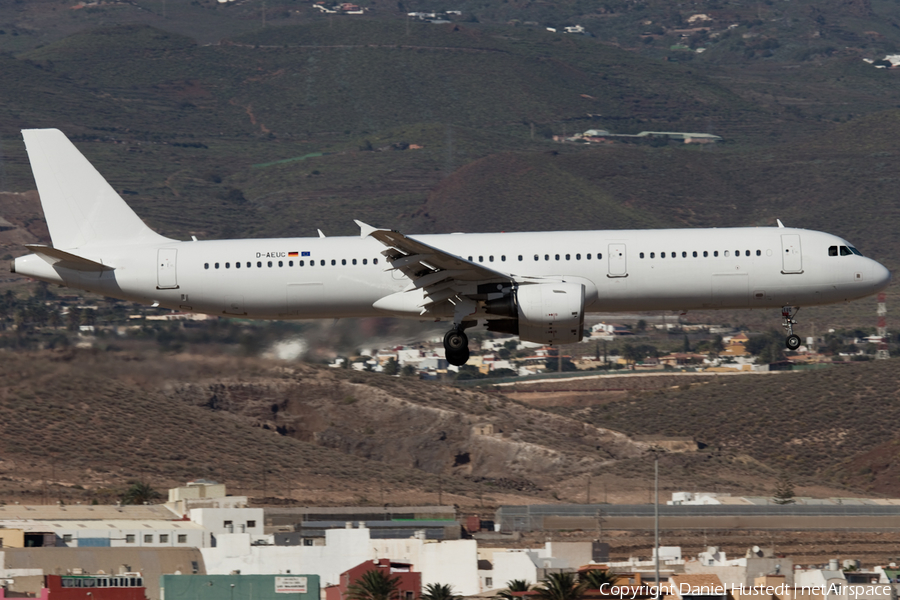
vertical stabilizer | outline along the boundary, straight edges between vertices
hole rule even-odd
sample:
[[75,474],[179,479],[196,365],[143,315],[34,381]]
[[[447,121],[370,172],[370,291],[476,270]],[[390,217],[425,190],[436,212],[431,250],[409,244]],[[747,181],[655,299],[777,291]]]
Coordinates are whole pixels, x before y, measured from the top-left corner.
[[29,159],[54,248],[73,249],[85,246],[160,243],[171,241],[148,228],[137,215],[63,133],[56,129],[33,129],[22,131]]

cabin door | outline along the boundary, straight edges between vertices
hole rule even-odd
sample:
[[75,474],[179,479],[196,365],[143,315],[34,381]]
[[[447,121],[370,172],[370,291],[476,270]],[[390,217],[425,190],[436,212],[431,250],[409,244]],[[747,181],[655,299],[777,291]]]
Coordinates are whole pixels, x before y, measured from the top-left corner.
[[800,237],[798,234],[785,234],[781,236],[782,240],[782,250],[783,266],[782,273],[788,274],[795,273],[803,273]]
[[173,289],[178,288],[176,270],[176,263],[177,249],[171,248],[162,248],[158,250],[158,259],[157,263],[158,267],[158,289]]

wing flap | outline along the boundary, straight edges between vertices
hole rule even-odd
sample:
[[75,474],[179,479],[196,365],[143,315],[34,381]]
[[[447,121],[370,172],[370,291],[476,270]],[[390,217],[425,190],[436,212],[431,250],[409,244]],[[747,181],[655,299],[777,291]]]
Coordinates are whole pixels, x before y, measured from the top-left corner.
[[390,264],[388,270],[402,272],[412,283],[403,291],[380,300],[375,304],[376,308],[410,313],[415,312],[422,315],[440,316],[446,313],[467,315],[477,308],[477,304],[470,299],[468,295],[476,293],[478,283],[497,282],[513,282],[515,278],[511,274],[493,270],[395,231],[375,228],[356,220],[360,228],[362,237],[371,236],[387,247],[382,253]]

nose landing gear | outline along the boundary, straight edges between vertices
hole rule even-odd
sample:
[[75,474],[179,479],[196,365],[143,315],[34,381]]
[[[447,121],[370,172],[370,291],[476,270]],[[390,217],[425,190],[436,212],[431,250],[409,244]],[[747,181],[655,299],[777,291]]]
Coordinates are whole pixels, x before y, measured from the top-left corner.
[[463,327],[459,325],[454,325],[456,326],[445,334],[443,342],[446,359],[451,365],[458,366],[464,365],[468,360],[470,355],[468,347],[468,338],[464,332]]
[[801,344],[801,338],[793,333],[793,325],[797,324],[795,318],[800,309],[793,310],[794,307],[786,306],[782,308],[783,328],[787,331],[788,335],[785,342],[786,346],[789,350],[796,350]]

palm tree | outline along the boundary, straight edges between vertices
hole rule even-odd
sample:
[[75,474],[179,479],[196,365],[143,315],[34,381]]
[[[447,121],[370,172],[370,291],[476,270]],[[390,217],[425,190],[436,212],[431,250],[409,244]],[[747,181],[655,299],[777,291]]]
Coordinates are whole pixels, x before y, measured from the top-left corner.
[[383,570],[377,569],[371,569],[365,573],[349,586],[347,590],[348,596],[348,600],[397,600],[399,597],[399,591],[400,579],[398,576],[392,577]]
[[138,505],[149,503],[152,500],[160,498],[161,494],[155,490],[148,484],[140,482],[134,481],[126,491],[123,497],[123,504]]
[[525,592],[530,591],[531,585],[526,580],[518,579],[507,581],[505,589],[499,592],[495,598],[506,600],[511,600],[517,597],[513,596],[513,592]]
[[583,597],[586,586],[584,582],[577,581],[575,573],[568,572],[566,573],[550,573],[547,576],[536,589],[539,600],[578,600]]
[[611,585],[615,583],[615,578],[607,570],[599,569],[590,569],[579,574],[579,581],[582,582],[586,585],[586,589],[598,590],[605,584]]
[[421,600],[458,600],[462,597],[453,592],[453,586],[448,584],[432,583],[425,586],[425,591],[420,595]]

